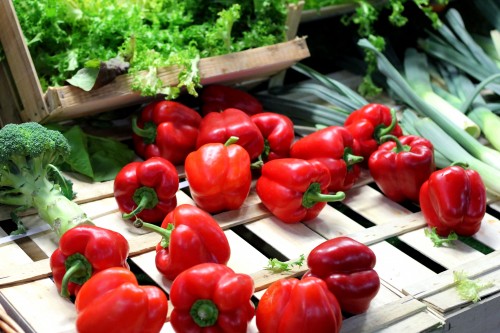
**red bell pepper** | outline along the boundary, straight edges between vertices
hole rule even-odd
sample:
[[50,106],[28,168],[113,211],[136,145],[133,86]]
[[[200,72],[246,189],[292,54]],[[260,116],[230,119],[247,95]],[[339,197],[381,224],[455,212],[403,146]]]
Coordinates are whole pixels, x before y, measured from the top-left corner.
[[153,102],[144,107],[142,111],[139,119],[133,118],[132,124],[134,149],[138,155],[145,159],[158,156],[165,158],[175,165],[182,164],[187,154],[195,149],[199,128],[202,118],[198,112],[191,108],[178,102],[162,100],[164,101]]
[[371,301],[378,293],[380,286],[380,279],[374,268],[376,261],[376,257],[372,250],[367,246],[348,237],[336,237],[320,244],[311,251],[308,257],[307,262],[309,269],[302,278],[313,276],[321,279],[325,281],[329,289],[336,297],[339,302],[342,311],[352,314],[357,314],[365,312],[369,307]]
[[158,223],[162,221],[168,213],[176,207],[177,203],[176,195],[179,184],[178,174],[176,169],[170,161],[160,157],[153,157],[142,162],[135,161],[124,166],[117,175],[114,181],[114,196],[121,212],[124,218],[133,220],[139,218],[147,222]]
[[478,172],[468,168],[464,165],[454,165],[435,171],[423,185],[420,190],[420,204],[422,213],[428,225],[431,229],[435,228],[437,235],[446,237],[452,232],[462,236],[471,236],[480,230],[481,223],[486,211],[486,191],[485,186]]
[[371,174],[375,182],[383,193],[389,198],[396,202],[401,202],[406,200],[410,200],[418,203],[419,197],[420,187],[436,169],[434,159],[433,146],[431,142],[424,138],[414,135],[402,136],[398,138],[388,134],[380,139],[387,142],[381,144],[377,150],[370,156],[368,166]]
[[220,112],[229,108],[235,108],[241,110],[249,115],[257,114],[263,112],[262,104],[253,96],[245,91],[225,85],[214,84],[205,87],[202,91],[200,97],[202,104],[201,106],[202,114],[205,115],[211,112]]
[[76,297],[75,303],[77,314],[76,326],[78,333],[159,333],[167,318],[168,302],[166,294],[159,288],[155,286],[139,286],[136,277],[130,270],[120,267],[112,267],[99,272],[85,283]]
[[290,148],[295,138],[294,125],[290,118],[281,114],[270,112],[263,112],[252,116],[251,117],[252,121],[255,123],[263,135],[265,144],[261,159],[264,162],[275,159],[289,157],[290,153]]
[[282,279],[275,282],[270,285],[262,296],[257,307],[256,314],[256,324],[260,333],[305,333],[309,332],[320,333],[339,333],[342,325],[342,313],[338,302],[336,298],[328,289],[324,281],[314,277],[309,277],[301,280],[294,278]]
[[212,263],[227,264],[231,254],[229,243],[225,234],[217,222],[211,215],[195,206],[188,204],[182,204],[177,207],[167,215],[160,227],[137,220],[133,223],[135,227],[144,227],[162,235],[161,241],[157,244],[155,262],[158,271],[169,280],[174,280],[180,273],[189,268],[198,264],[205,263]]
[[344,126],[358,142],[360,148],[359,155],[363,156],[365,166],[371,154],[377,149],[380,144],[380,139],[382,136],[391,134],[398,137],[403,135],[402,129],[397,122],[396,112],[385,105],[374,103],[370,103],[351,113],[344,122]]
[[246,150],[235,142],[240,143],[238,138],[232,137],[225,144],[217,143],[208,143],[188,155],[185,162],[185,171],[186,177],[189,183],[191,196],[196,205],[201,208],[210,213],[215,213],[223,211],[239,209],[248,196],[250,190],[252,178],[250,163],[250,158]]
[[263,204],[272,214],[285,223],[297,223],[301,221],[306,221],[317,217],[327,202],[342,200],[346,197],[343,192],[338,192],[334,195],[328,194],[328,188],[330,176],[328,170],[324,164],[318,161],[314,160],[309,161],[295,158],[283,158],[270,161],[264,164],[261,171],[261,176],[257,179],[256,186],[256,191]]
[[175,331],[180,333],[189,332],[217,332],[246,333],[249,321],[254,317],[255,308],[251,300],[254,289],[253,279],[248,275],[235,273],[231,268],[220,264],[208,263],[195,266],[181,273],[171,285],[170,298],[173,308],[171,315],[171,324]]
[[220,143],[224,144],[231,136],[239,137],[238,144],[247,150],[251,160],[257,159],[264,149],[264,139],[262,134],[257,126],[246,113],[238,109],[233,108],[229,108],[219,112],[211,112],[204,117],[200,126],[200,131],[197,139],[196,148],[199,148],[203,145],[209,143]]
[[81,225],[68,230],[60,239],[58,248],[54,251],[50,257],[50,265],[54,281],[58,290],[63,297],[68,297],[72,295],[76,295],[83,284],[98,272],[110,267],[120,267],[129,268],[127,261],[129,250],[129,246],[128,242],[120,233],[107,229],[91,225]]
[[359,144],[345,128],[338,126],[330,126],[306,136],[296,141],[291,147],[290,156],[295,158],[319,160],[327,166],[330,171],[330,175],[331,179],[328,188],[329,192],[346,191],[352,187],[359,177],[360,173],[359,163],[364,159],[359,154]]

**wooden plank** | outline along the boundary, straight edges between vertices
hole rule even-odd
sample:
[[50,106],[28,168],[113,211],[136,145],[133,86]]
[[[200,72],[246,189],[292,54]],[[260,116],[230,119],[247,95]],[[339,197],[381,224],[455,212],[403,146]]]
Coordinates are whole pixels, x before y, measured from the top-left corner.
[[416,283],[423,279],[434,277],[436,273],[409,256],[405,254],[393,246],[386,242],[383,242],[369,246],[376,255],[377,261],[374,269],[385,282],[400,292],[403,290],[404,286],[411,282]]
[[476,234],[472,236],[475,239],[492,248],[492,249],[499,250],[500,248],[500,221],[496,218],[489,214],[485,214],[485,216],[483,219],[480,230]]
[[13,80],[10,74],[10,71],[5,61],[0,62],[0,128],[10,123],[20,123],[21,119],[20,116],[21,106]]
[[[202,86],[217,83],[228,84],[241,83],[247,80],[265,79],[301,60],[310,56],[305,38],[297,38],[291,41],[219,56],[200,59],[199,66]],[[133,79],[131,75],[121,75],[112,82],[98,89],[88,92],[72,86],[54,87],[49,88],[45,95],[49,106],[50,114],[44,121],[57,121],[76,118],[144,102],[146,99],[131,89]],[[170,67],[159,69],[158,74],[165,86],[177,85],[180,68]]]
[[445,268],[452,268],[457,266],[464,262],[477,259],[483,256],[483,254],[462,242],[458,241],[454,242],[452,246],[435,247],[430,239],[424,233],[423,228],[400,236],[399,239],[403,241],[427,256]]
[[[415,315],[421,313],[425,313],[426,307],[424,304],[410,297],[405,297],[393,302],[368,312],[347,319],[343,321],[341,333],[363,333],[376,332],[385,329]],[[430,315],[425,318],[434,325],[439,325],[439,321]]]
[[43,95],[42,89],[30,54],[28,49],[14,9],[12,1],[0,1],[0,41],[3,48],[23,106],[20,116],[23,121],[39,121],[45,118],[49,113]]
[[[357,5],[350,2],[349,3],[343,4],[324,6],[317,9],[310,9],[302,11],[301,23],[304,23],[321,19],[324,19],[329,17],[338,16],[346,14],[351,13],[356,9]],[[375,6],[379,6],[385,3],[388,0],[372,0],[371,3]]]
[[[458,309],[463,308],[473,303],[472,302],[461,298],[454,285],[439,292],[424,298],[421,300],[437,311],[442,314],[449,313]],[[478,295],[482,298],[485,298],[490,295],[496,295],[500,290],[500,270],[496,270],[484,274],[473,280],[479,280],[478,283],[483,284],[491,283],[492,286],[481,291]]]
[[477,278],[489,272],[493,271],[500,270],[500,251],[494,251],[494,252],[469,262],[467,262],[453,268],[453,270],[448,270],[441,273],[430,279],[423,279],[419,282],[414,284],[409,284],[403,288],[403,294],[410,295],[418,299],[422,299],[446,289],[451,288],[454,284],[453,275],[453,271],[462,271],[466,272],[467,276],[472,279]]
[[370,221],[375,224],[383,224],[389,219],[402,217],[411,213],[410,211],[397,203],[389,199],[381,193],[367,185],[350,189],[346,194],[346,199],[342,200],[344,204]]
[[45,279],[1,289],[0,293],[9,300],[10,304],[17,312],[22,313],[24,319],[32,328],[37,333],[53,332],[53,333],[74,331],[74,323],[76,319],[76,313],[73,303],[59,296],[54,284],[50,279]]

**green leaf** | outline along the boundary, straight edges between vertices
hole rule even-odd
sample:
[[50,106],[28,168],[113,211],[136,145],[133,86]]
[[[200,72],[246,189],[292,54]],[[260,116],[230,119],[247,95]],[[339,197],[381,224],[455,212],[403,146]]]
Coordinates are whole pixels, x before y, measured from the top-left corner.
[[105,181],[114,179],[116,175],[123,167],[134,159],[135,153],[124,144],[115,140],[93,136],[88,136],[88,147],[95,181]]
[[456,233],[452,232],[446,237],[441,237],[436,233],[436,229],[435,227],[431,229],[427,228],[423,229],[425,234],[433,242],[435,247],[440,247],[444,245],[453,245],[454,241],[458,240],[458,236]]
[[86,135],[79,126],[73,126],[68,130],[64,131],[63,134],[69,142],[71,149],[70,155],[66,160],[63,166],[64,170],[77,172],[93,179],[94,178],[94,174],[87,145],[88,144]]
[[492,282],[484,284],[479,283],[477,280],[470,280],[467,276],[463,271],[455,271],[453,272],[455,287],[461,298],[464,300],[472,301],[474,303],[478,302],[481,299],[479,295],[480,292],[495,285]]
[[268,264],[265,268],[266,269],[272,271],[273,273],[277,273],[284,272],[292,270],[292,266],[296,266],[300,268],[303,265],[305,260],[305,257],[302,253],[299,258],[295,260],[285,262],[279,261],[279,260],[275,258],[269,259]]
[[61,170],[75,172],[86,176],[90,178],[94,181],[105,181],[114,179],[119,171],[127,164],[134,160],[135,156],[135,152],[126,145],[114,139],[89,135],[84,132],[80,126],[76,125],[69,128],[55,124],[46,125],[48,128],[61,131],[68,141],[71,147],[71,152],[69,156],[63,164],[58,166]]
[[91,91],[94,86],[96,82],[97,78],[99,74],[99,68],[81,68],[74,76],[67,80],[68,83],[76,87],[78,87],[85,91]]

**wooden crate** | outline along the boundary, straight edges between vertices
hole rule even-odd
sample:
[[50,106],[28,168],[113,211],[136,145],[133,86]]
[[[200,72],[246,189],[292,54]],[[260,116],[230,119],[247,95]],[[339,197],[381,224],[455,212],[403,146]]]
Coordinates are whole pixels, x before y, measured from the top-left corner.
[[[358,333],[363,332],[494,332],[500,325],[500,318],[496,312],[499,306],[500,274],[500,201],[490,202],[480,232],[473,237],[495,250],[486,256],[461,241],[452,247],[436,248],[424,235],[425,222],[417,207],[404,207],[388,199],[378,191],[366,171],[357,185],[346,193],[347,197],[342,203],[326,207],[316,219],[305,223],[285,224],[273,217],[263,206],[253,189],[241,209],[213,215],[227,235],[233,253],[228,265],[238,272],[250,274],[255,282],[255,298],[259,298],[269,284],[278,279],[302,275],[304,267],[286,273],[272,274],[263,268],[270,258],[296,259],[327,239],[342,235],[347,235],[370,246],[377,256],[376,270],[382,279],[382,287],[366,313],[346,318],[343,322],[342,332]],[[53,234],[46,230],[15,241],[8,239],[4,231],[0,228],[0,303],[25,332],[74,332],[75,313],[74,304],[60,297],[51,279],[48,258],[57,245]],[[168,293],[171,283],[160,276],[154,264],[155,247],[161,236],[136,229],[122,219],[112,194],[112,182],[92,184],[74,179],[79,203],[94,220],[97,225],[121,232],[130,242],[130,262],[138,267]],[[493,282],[494,286],[481,293],[482,300],[474,304],[461,300],[454,289],[452,274],[453,270],[462,270],[471,276],[485,282]],[[27,215],[22,220],[31,230],[44,229],[45,224],[35,215]],[[193,203],[191,198],[181,189],[177,194],[179,203]],[[0,219],[8,219],[8,211],[4,206],[0,211]],[[174,332],[168,320],[161,332]],[[254,320],[247,332],[256,333],[257,329]]]
[[[88,92],[72,86],[52,87],[43,92],[30,53],[27,47],[11,0],[0,1],[0,40],[6,55],[7,63],[0,63],[0,127],[8,123],[29,121],[50,122],[72,119],[140,104],[150,99],[131,89],[132,81],[130,75],[121,75],[112,82],[98,89]],[[202,85],[218,83],[245,87],[268,79],[310,55],[305,38],[295,38],[304,1],[289,6],[287,21],[287,36],[289,41],[269,46],[252,49],[220,56],[201,59],[199,65]],[[165,86],[177,85],[178,81],[179,68],[170,67],[159,69],[159,75]]]

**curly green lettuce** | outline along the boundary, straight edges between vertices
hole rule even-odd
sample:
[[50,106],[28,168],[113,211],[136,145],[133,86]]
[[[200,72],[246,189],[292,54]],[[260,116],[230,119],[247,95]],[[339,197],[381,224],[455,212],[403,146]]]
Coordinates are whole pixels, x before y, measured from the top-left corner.
[[[286,0],[261,0],[247,1],[217,0],[209,1],[189,0],[183,1],[169,0],[13,0],[17,15],[43,88],[63,85],[82,68],[118,58],[130,63],[129,71],[134,77],[133,88],[146,95],[164,93],[174,99],[184,87],[193,95],[201,84],[197,66],[200,58],[224,54],[277,43],[285,40],[286,26]],[[178,87],[164,87],[158,77],[158,67],[177,65],[181,70]]]

